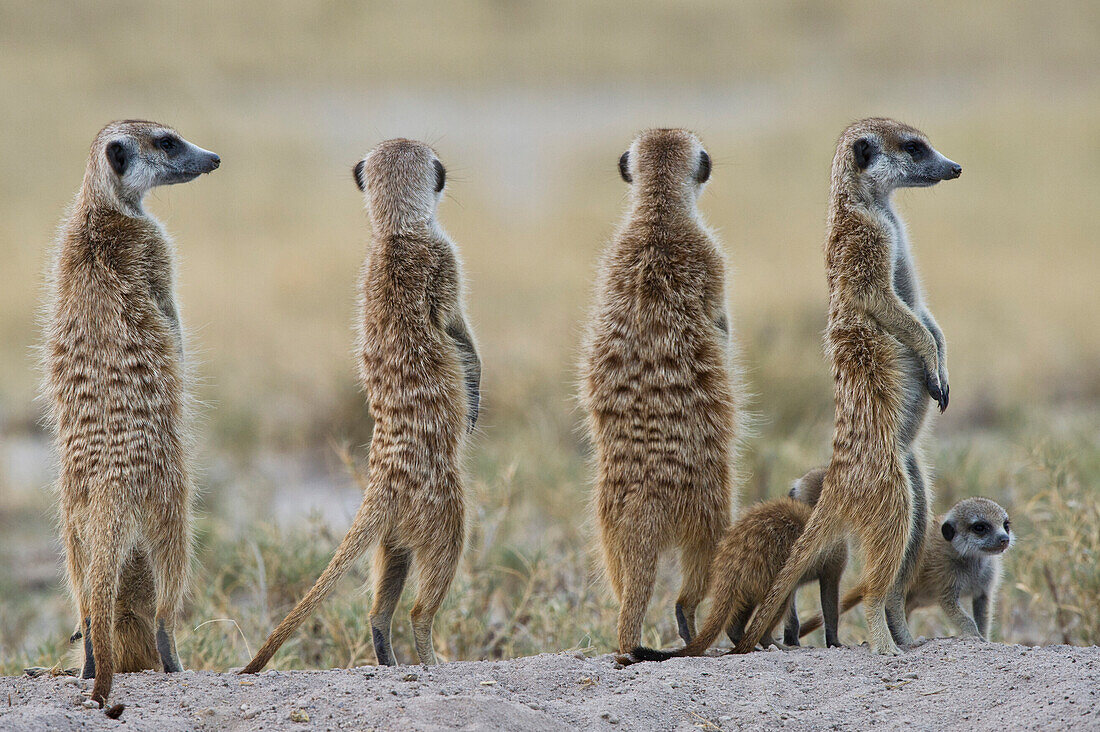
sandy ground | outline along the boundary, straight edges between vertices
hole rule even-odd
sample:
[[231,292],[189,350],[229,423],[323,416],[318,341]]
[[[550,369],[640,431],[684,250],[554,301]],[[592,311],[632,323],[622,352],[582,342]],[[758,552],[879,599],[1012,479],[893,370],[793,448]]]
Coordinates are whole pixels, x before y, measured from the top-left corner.
[[111,702],[124,702],[127,707],[117,722],[83,705],[91,683],[64,677],[37,679],[9,677],[0,678],[0,729],[261,730],[401,730],[736,729],[740,728],[857,729],[873,726],[930,729],[1100,729],[1100,649],[1059,646],[1036,648],[944,639],[928,642],[895,659],[873,656],[866,648],[774,650],[747,655],[674,660],[619,668],[610,655],[588,658],[573,653],[549,654],[500,662],[458,662],[427,668],[414,666],[321,671],[267,672],[250,678],[210,672],[185,672],[171,679],[153,672],[117,676]]

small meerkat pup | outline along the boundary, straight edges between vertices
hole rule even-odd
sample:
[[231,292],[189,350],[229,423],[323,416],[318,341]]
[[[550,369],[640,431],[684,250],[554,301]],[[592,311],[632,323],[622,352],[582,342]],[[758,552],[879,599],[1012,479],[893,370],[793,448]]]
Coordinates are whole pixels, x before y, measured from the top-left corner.
[[258,673],[293,631],[316,609],[355,559],[375,544],[373,604],[369,615],[378,664],[395,665],[390,638],[391,620],[410,569],[416,565],[418,590],[411,614],[417,656],[421,664],[436,663],[432,639],[432,621],[453,579],[464,542],[464,501],[461,462],[467,433],[473,429],[478,415],[481,366],[474,339],[464,315],[460,265],[456,248],[436,219],[447,172],[432,148],[421,142],[396,138],[379,144],[354,168],[355,183],[364,192],[373,235],[362,272],[360,299],[360,371],[374,423],[370,449],[368,483],[362,504],[341,544],[313,587],[278,626],[241,673]]
[[949,401],[944,339],[923,300],[904,227],[894,209],[891,196],[898,187],[922,187],[958,177],[962,168],[933,149],[922,132],[894,120],[873,118],[851,124],[839,139],[833,163],[825,258],[830,295],[826,345],[832,364],[836,405],[833,453],[812,518],[736,650],[748,653],[782,614],[788,597],[816,556],[839,536],[854,533],[864,554],[864,601],[873,650],[880,653],[899,654],[898,644],[912,644],[904,613],[904,592],[914,572],[924,540],[930,496],[918,455],[918,440],[930,395],[944,411]]
[[[1002,570],[1000,557],[1012,544],[1011,524],[1007,512],[993,500],[977,497],[961,500],[944,516],[938,519],[939,533],[932,526],[920,557],[915,577],[906,590],[905,607],[907,615],[916,609],[938,604],[962,636],[974,636],[989,640],[992,609],[1000,582]],[[845,594],[840,610],[845,613],[863,600],[864,587],[858,586]],[[819,616],[811,619],[800,631],[804,635],[820,627],[823,619]],[[967,615],[960,603],[965,599],[970,599],[973,616]]]
[[[813,509],[805,502],[786,497],[763,502],[746,510],[726,532],[718,547],[711,568],[710,586],[713,603],[709,615],[696,636],[682,648],[672,651],[660,651],[643,647],[633,648],[624,661],[661,661],[674,657],[703,655],[724,629],[735,644],[741,640],[747,622],[770,588],[774,579],[786,562],[792,548],[804,529]],[[847,548],[844,540],[839,540],[818,555],[815,562],[800,579],[799,586],[815,581],[819,583],[822,610],[826,618],[826,633],[828,646],[838,646],[837,630],[840,579],[847,561]],[[799,644],[799,623],[793,591],[788,601],[783,644],[795,647]],[[766,636],[771,637],[774,625]]]
[[160,223],[143,209],[144,195],[155,186],[187,182],[220,166],[219,156],[183,140],[172,128],[150,121],[128,120],[109,123],[98,133],[92,145],[82,185],[59,235],[46,305],[43,356],[45,372],[44,393],[60,459],[58,486],[61,528],[69,585],[79,615],[84,643],[83,678],[95,678],[91,699],[104,706],[115,673],[161,667],[167,672],[181,671],[173,633],[190,572],[192,525],[192,489],[188,463],[188,385],[182,350],[183,338],[174,289],[174,247]]
[[631,186],[629,210],[600,264],[594,306],[584,339],[581,369],[582,396],[595,449],[597,468],[594,502],[606,569],[620,607],[617,636],[623,654],[640,645],[642,623],[653,590],[659,557],[667,549],[679,547],[683,580],[675,608],[679,634],[687,643],[695,633],[695,610],[706,594],[710,561],[726,527],[735,501],[732,471],[741,420],[741,386],[734,366],[725,292],[725,261],[717,241],[701,220],[696,201],[711,172],[711,159],[694,133],[677,129],[655,129],[640,133],[619,160],[620,175]]

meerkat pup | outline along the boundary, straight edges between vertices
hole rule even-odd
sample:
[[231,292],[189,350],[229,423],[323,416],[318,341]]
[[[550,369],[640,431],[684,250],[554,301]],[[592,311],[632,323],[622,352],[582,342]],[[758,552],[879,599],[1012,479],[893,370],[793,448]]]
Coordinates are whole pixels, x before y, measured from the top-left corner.
[[[962,500],[938,520],[939,532],[932,526],[922,551],[915,576],[906,591],[905,610],[907,615],[916,609],[938,604],[962,636],[976,636],[988,640],[990,636],[990,619],[1002,572],[1000,557],[1012,544],[1011,522],[1006,511],[992,500],[978,497]],[[841,605],[841,612],[846,612],[862,601],[864,592],[860,585],[846,594]],[[800,629],[802,636],[821,626],[822,618],[818,615]],[[971,599],[972,616],[967,615],[961,604],[964,599]]]
[[826,344],[832,363],[836,408],[833,454],[811,520],[736,650],[749,652],[783,612],[788,596],[818,554],[841,534],[854,533],[864,554],[864,602],[874,651],[893,655],[912,640],[904,615],[904,592],[913,574],[923,543],[930,497],[918,456],[917,443],[930,395],[944,411],[949,401],[944,339],[922,298],[903,223],[893,209],[892,194],[898,187],[923,187],[960,176],[961,167],[934,150],[920,131],[891,119],[871,118],[851,124],[840,137],[834,158],[825,255],[830,297]]
[[[719,545],[711,567],[710,587],[713,603],[709,615],[696,636],[682,648],[674,651],[660,651],[643,647],[633,648],[624,661],[659,661],[674,657],[703,655],[724,629],[735,644],[740,641],[749,619],[770,588],[774,579],[786,562],[793,546],[803,531],[812,512],[812,505],[786,497],[763,502],[746,510],[726,532]],[[828,646],[839,646],[837,635],[839,584],[847,559],[846,541],[840,539],[820,555],[798,582],[799,586],[815,581],[819,583],[822,610],[826,618],[826,633]],[[799,622],[793,593],[788,598],[784,645],[798,646]],[[767,633],[770,639],[774,626]]]
[[191,568],[192,490],[188,464],[188,387],[182,352],[183,338],[174,289],[174,247],[159,223],[142,208],[145,194],[155,186],[187,182],[220,166],[219,156],[185,141],[173,129],[150,121],[116,121],[103,128],[93,141],[82,185],[58,237],[45,314],[44,390],[60,460],[58,485],[61,527],[69,585],[81,621],[84,651],[83,678],[95,677],[92,699],[103,706],[110,692],[114,673],[153,668],[158,662],[167,673],[181,670],[173,633]]
[[416,651],[421,664],[435,664],[432,621],[453,579],[464,542],[464,502],[461,463],[466,434],[474,428],[479,408],[480,363],[473,335],[464,317],[460,265],[456,248],[435,218],[446,180],[446,170],[431,147],[418,141],[395,139],[378,144],[354,169],[354,178],[365,197],[373,234],[360,282],[360,370],[374,424],[370,449],[368,483],[362,503],[346,535],[314,586],[272,633],[242,673],[255,673],[262,669],[290,634],[313,612],[356,558],[374,545],[374,589],[370,620],[378,663],[395,665],[390,638],[391,620],[410,569],[416,565],[418,591],[411,614]]
[[711,159],[694,133],[676,129],[655,129],[640,133],[619,160],[620,176],[631,185],[629,208],[624,221],[602,259],[593,310],[584,341],[581,367],[583,400],[596,453],[597,473],[594,501],[606,569],[620,608],[617,633],[620,652],[626,653],[640,644],[642,623],[652,593],[660,554],[670,548],[679,547],[683,580],[675,608],[679,634],[687,643],[695,633],[695,610],[706,594],[709,563],[728,524],[734,499],[731,473],[742,416],[740,379],[733,366],[730,327],[725,295],[725,262],[717,241],[701,220],[696,201],[711,172]]

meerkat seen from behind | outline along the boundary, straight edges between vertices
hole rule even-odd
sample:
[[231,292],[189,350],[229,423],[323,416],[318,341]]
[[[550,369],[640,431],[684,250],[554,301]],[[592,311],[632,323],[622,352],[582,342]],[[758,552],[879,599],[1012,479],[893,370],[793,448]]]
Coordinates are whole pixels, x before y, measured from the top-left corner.
[[187,182],[218,167],[219,157],[182,139],[172,128],[152,122],[129,120],[107,124],[93,142],[82,186],[60,231],[50,283],[44,343],[45,393],[60,459],[59,502],[69,584],[79,615],[84,643],[83,678],[95,678],[91,698],[102,706],[110,693],[114,673],[161,666],[166,672],[181,671],[173,633],[190,572],[192,491],[188,462],[188,387],[182,349],[183,339],[174,288],[174,247],[161,226],[143,207],[144,195],[155,186]]
[[899,187],[922,187],[958,177],[962,168],[933,149],[922,132],[893,120],[874,118],[852,123],[841,136],[834,156],[825,258],[830,297],[826,344],[832,363],[836,408],[832,458],[811,521],[736,650],[747,653],[781,615],[787,597],[820,551],[841,534],[854,533],[864,556],[865,609],[874,651],[898,654],[898,643],[912,643],[904,613],[904,593],[916,567],[928,521],[929,492],[918,457],[917,442],[931,396],[943,411],[949,402],[944,339],[923,300],[903,224],[893,208],[892,194]]
[[377,145],[354,169],[356,184],[364,191],[373,234],[361,278],[359,360],[360,372],[374,420],[366,493],[350,528],[314,586],[272,633],[242,673],[255,673],[262,669],[286,639],[319,605],[356,558],[376,544],[373,571],[374,592],[370,618],[374,646],[379,664],[395,665],[390,639],[391,620],[409,572],[415,566],[418,592],[411,613],[416,653],[421,664],[435,664],[431,624],[453,578],[464,542],[464,500],[461,462],[464,444],[478,417],[481,367],[472,333],[464,317],[460,266],[455,246],[435,218],[446,180],[445,168],[428,144],[397,138]]
[[725,260],[714,237],[701,220],[696,201],[711,172],[711,159],[693,133],[672,128],[641,132],[619,162],[621,177],[631,185],[628,214],[603,258],[596,287],[595,304],[584,341],[582,363],[582,395],[595,448],[597,471],[594,501],[607,573],[620,606],[617,635],[620,652],[626,653],[640,644],[642,624],[652,593],[660,554],[679,547],[683,580],[675,608],[679,633],[686,643],[695,633],[695,610],[706,594],[710,560],[727,526],[735,499],[732,470],[742,419],[740,382],[734,366],[725,292]]
[[[1007,512],[992,500],[978,497],[961,500],[930,529],[913,579],[906,591],[905,610],[907,615],[916,609],[938,604],[961,635],[989,639],[992,613],[1002,573],[1001,555],[1012,545],[1011,524]],[[840,611],[846,612],[862,601],[864,592],[860,585],[845,594]],[[801,636],[821,627],[822,617],[814,617],[802,628]],[[972,615],[968,615],[962,606],[962,600],[971,600]]]

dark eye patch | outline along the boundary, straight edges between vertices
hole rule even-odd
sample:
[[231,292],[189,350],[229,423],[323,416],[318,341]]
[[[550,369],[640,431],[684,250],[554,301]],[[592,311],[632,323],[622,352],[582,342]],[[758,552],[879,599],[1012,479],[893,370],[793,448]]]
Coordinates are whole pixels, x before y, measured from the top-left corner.
[[446,178],[446,171],[442,163],[437,159],[433,159],[433,163],[436,173],[436,181],[435,192],[439,193],[444,189]]
[[929,150],[928,146],[920,140],[912,140],[905,142],[901,148],[915,160],[918,160],[924,157],[928,154]]
[[169,155],[175,154],[182,146],[179,139],[171,135],[165,135],[156,140],[157,147]]
[[1003,525],[1004,531],[1009,532],[1010,531],[1011,521],[1007,520],[1006,520]]
[[974,523],[971,527],[971,530],[978,535],[982,535],[986,533],[991,528],[989,524],[983,521]]
[[709,155],[704,149],[700,153],[700,158],[698,167],[696,173],[696,181],[701,184],[706,182],[710,176],[712,168],[712,163]]

